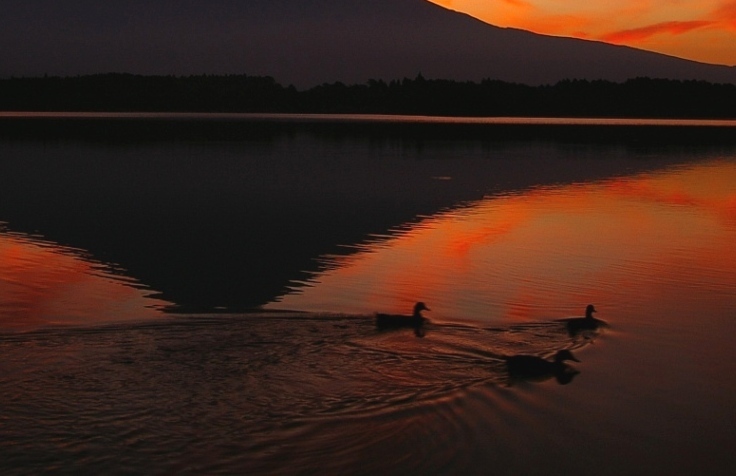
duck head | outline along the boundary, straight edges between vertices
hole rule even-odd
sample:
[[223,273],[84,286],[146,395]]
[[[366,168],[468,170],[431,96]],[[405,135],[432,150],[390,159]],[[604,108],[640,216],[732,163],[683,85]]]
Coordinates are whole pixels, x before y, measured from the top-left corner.
[[592,319],[593,317],[593,313],[597,312],[594,306],[595,305],[589,304],[586,308],[585,318]]
[[430,309],[426,306],[424,302],[417,302],[414,307],[413,318],[416,322],[415,327],[415,335],[418,337],[425,337],[425,331],[423,325],[428,319],[422,316],[421,313],[423,311],[429,311]]
[[430,311],[430,309],[426,306],[424,302],[417,302],[414,307],[414,315],[417,315],[421,313],[421,311]]

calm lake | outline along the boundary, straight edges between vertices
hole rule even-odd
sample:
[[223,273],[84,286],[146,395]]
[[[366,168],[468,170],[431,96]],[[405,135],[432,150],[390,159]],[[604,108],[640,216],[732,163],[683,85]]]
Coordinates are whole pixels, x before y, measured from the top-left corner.
[[[736,464],[736,350],[736,122],[516,119],[463,119],[357,116],[2,114],[0,120],[0,473],[5,474],[491,474],[510,475],[731,474]],[[571,379],[538,381],[510,376],[504,358],[520,354],[549,358],[567,348],[581,361],[570,363]],[[409,329],[380,332],[373,325],[374,312],[409,314],[418,300],[431,307],[423,339]],[[582,315],[589,303],[607,325],[591,331],[571,333],[559,319]]]

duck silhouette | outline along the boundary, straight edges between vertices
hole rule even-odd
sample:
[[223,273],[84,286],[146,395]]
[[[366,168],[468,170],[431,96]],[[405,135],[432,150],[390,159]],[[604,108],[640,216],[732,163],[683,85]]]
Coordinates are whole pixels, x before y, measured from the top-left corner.
[[414,307],[412,316],[385,314],[380,313],[376,314],[375,319],[376,327],[380,330],[384,330],[404,328],[413,328],[417,337],[424,337],[424,332],[423,325],[428,319],[422,316],[422,311],[431,311],[423,302],[417,302]]
[[570,336],[574,336],[584,331],[593,331],[598,329],[599,327],[607,325],[605,321],[600,320],[593,317],[593,313],[597,312],[593,304],[589,304],[586,308],[585,317],[579,318],[568,318],[559,320],[560,322],[564,322],[567,330]]
[[513,380],[542,381],[555,377],[559,384],[565,384],[570,383],[579,372],[564,362],[569,360],[577,362],[581,362],[568,350],[564,349],[557,352],[552,360],[547,360],[541,357],[528,355],[520,355],[510,356],[505,358],[509,376]]

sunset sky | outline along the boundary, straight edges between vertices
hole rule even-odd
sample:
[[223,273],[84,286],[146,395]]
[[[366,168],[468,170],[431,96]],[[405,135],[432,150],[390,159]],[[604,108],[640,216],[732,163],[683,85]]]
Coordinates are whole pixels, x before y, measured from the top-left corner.
[[576,37],[630,46],[703,62],[736,65],[736,0],[622,0],[615,2],[594,0],[429,0],[434,3],[459,11],[464,12],[496,26],[513,27],[551,35]]

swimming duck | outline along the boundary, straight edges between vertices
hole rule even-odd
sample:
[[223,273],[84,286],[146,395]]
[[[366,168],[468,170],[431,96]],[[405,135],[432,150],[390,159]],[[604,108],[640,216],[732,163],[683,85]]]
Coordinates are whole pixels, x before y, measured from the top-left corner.
[[555,377],[560,384],[568,384],[579,372],[563,362],[570,360],[577,362],[581,362],[568,350],[564,349],[557,352],[552,361],[537,356],[523,355],[518,355],[506,357],[506,363],[509,375],[513,379],[540,381]]
[[422,316],[422,311],[431,311],[423,302],[417,302],[414,307],[412,316],[384,314],[376,314],[375,322],[377,328],[382,330],[389,329],[412,327],[418,336],[423,336],[422,329],[423,325],[428,319]]
[[595,330],[599,327],[606,324],[605,321],[600,320],[593,317],[593,313],[597,312],[593,304],[589,304],[586,308],[585,317],[579,318],[572,318],[559,320],[565,323],[568,333],[572,336],[576,335],[581,332],[587,330]]

